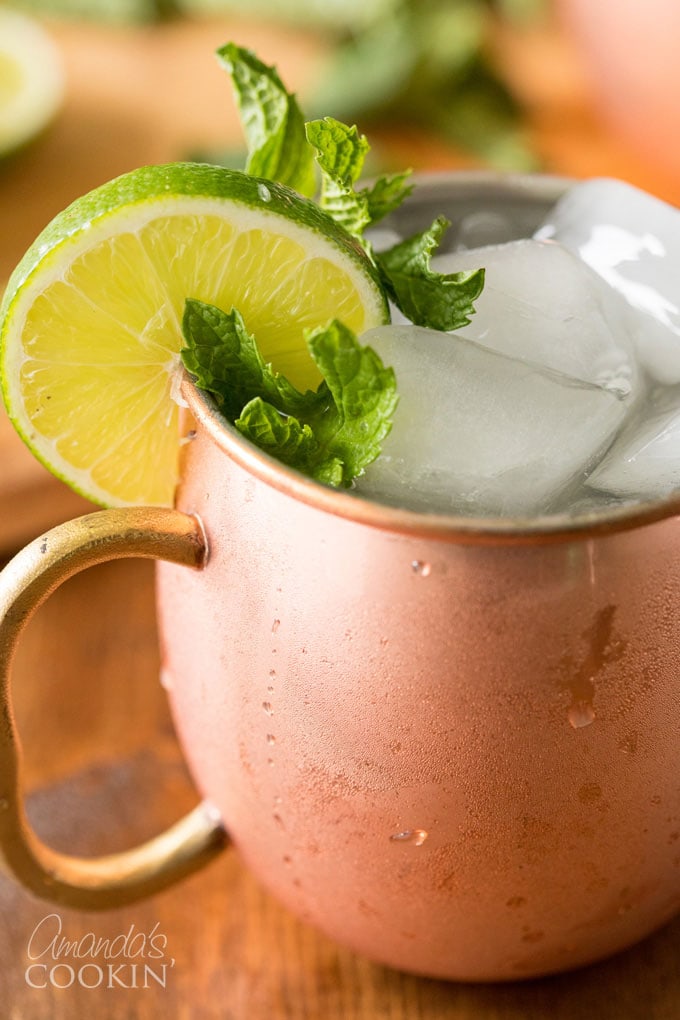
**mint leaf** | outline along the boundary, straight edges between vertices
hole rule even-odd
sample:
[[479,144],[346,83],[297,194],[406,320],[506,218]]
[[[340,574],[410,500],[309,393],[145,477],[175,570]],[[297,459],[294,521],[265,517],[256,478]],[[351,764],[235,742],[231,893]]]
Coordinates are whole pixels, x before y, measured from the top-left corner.
[[375,351],[360,344],[353,332],[336,320],[324,327],[309,331],[306,337],[309,351],[324,378],[315,392],[302,393],[264,361],[238,310],[227,313],[200,301],[187,300],[182,325],[186,345],[181,352],[182,361],[200,388],[212,393],[222,413],[245,436],[271,455],[326,484],[347,486],[379,455],[382,441],[389,432],[397,398],[394,371],[385,368]]
[[314,330],[307,335],[307,343],[311,354],[324,379],[317,393],[324,399],[326,392],[332,400],[320,412],[318,406],[310,419],[320,450],[320,458],[324,466],[336,459],[342,463],[342,483],[348,485],[381,453],[381,443],[390,431],[392,416],[397,405],[396,381],[393,369],[384,367],[380,358],[371,348],[359,344],[353,332],[336,319],[327,326]]
[[359,134],[356,126],[350,127],[331,117],[326,117],[319,120],[311,121],[306,124],[306,136],[311,145],[317,150],[316,157],[324,176],[322,184],[322,198],[324,189],[332,183],[344,191],[350,191],[361,175],[366,155],[370,148],[366,137]]
[[412,172],[410,169],[405,172],[378,178],[372,188],[366,192],[370,222],[374,224],[400,206],[405,199],[414,189],[414,185],[406,183]]
[[484,269],[446,274],[433,273],[430,267],[430,260],[450,222],[443,217],[438,217],[429,229],[396,245],[391,249],[375,257],[384,286],[392,299],[406,316],[417,325],[445,331],[457,329],[467,325],[474,310],[473,302],[481,293],[484,283]]
[[359,134],[356,126],[350,127],[330,117],[309,122],[306,126],[306,137],[316,151],[316,159],[322,171],[322,184],[319,205],[347,230],[357,237],[371,221],[366,194],[354,192],[354,185],[360,176],[369,147],[366,137]]
[[371,188],[365,188],[357,191],[354,186],[361,176],[366,155],[370,148],[366,136],[360,135],[355,125],[351,127],[331,117],[310,121],[306,126],[307,139],[316,151],[316,160],[322,171],[322,184],[319,204],[328,214],[352,234],[360,238],[366,228],[398,207],[413,188],[405,183],[411,171],[380,178]]
[[253,337],[246,328],[242,317],[236,309],[226,313],[212,305],[189,299],[185,305],[182,328],[187,346],[181,350],[181,358],[188,371],[194,376],[199,387],[212,394],[225,417],[233,422],[247,402],[256,396],[295,411],[316,397],[312,392],[302,394],[284,378],[264,362]]
[[256,397],[248,402],[234,422],[235,427],[248,439],[283,462],[290,465],[309,464],[317,445],[309,425],[303,425],[294,417],[285,415],[260,397]]
[[315,195],[316,179],[313,154],[306,142],[304,119],[294,95],[288,93],[275,68],[264,64],[249,50],[229,42],[217,51],[218,58],[230,74],[249,150],[246,170],[248,174],[284,184],[309,197]]

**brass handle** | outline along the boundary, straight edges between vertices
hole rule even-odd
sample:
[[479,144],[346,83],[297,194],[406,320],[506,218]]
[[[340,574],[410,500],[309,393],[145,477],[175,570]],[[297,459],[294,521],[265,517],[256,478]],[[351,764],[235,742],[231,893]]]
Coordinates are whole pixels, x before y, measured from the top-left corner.
[[0,574],[0,849],[4,862],[17,879],[39,897],[82,909],[107,909],[148,896],[198,868],[220,850],[227,838],[216,811],[204,802],[161,835],[132,850],[92,859],[63,855],[44,845],[28,825],[23,805],[20,750],[11,707],[10,670],[14,650],[23,627],[40,604],[65,580],[87,567],[116,558],[135,556],[162,559],[200,569],[207,559],[207,547],[200,520],[176,510],[161,508],[122,508],[95,512],[54,528],[22,550]]

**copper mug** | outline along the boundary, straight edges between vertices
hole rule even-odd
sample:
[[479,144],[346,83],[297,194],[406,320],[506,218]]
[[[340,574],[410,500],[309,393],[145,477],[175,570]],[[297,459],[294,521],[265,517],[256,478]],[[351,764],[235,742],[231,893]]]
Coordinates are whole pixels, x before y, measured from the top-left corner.
[[[2,574],[0,651],[4,684],[1,739],[0,840],[7,867],[36,895],[81,908],[109,908],[159,890],[221,849],[227,831],[250,868],[285,905],[341,942],[383,963],[429,976],[478,981],[522,978],[575,967],[626,947],[671,918],[680,906],[680,521],[680,497],[600,515],[507,521],[463,519],[388,508],[314,484],[245,443],[188,381],[184,388],[195,422],[174,510],[139,508],[100,511],[52,530],[21,552]],[[181,742],[204,802],[170,831],[136,850],[96,860],[68,858],[42,845],[28,827],[21,802],[18,754],[9,701],[8,674],[13,647],[28,616],[56,585],[79,569],[114,556],[159,557],[158,597],[164,676]],[[510,229],[528,232],[565,185],[558,180],[473,174],[426,181],[401,217],[417,228],[442,208],[474,232],[508,231],[505,210],[514,208]]]

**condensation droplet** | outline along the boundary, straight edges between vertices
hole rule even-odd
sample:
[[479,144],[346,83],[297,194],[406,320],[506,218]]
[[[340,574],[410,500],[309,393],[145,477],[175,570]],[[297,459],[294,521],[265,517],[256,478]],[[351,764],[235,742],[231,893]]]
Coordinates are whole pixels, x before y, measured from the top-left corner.
[[414,560],[411,564],[411,568],[414,573],[420,576],[425,577],[429,576],[431,572],[431,565],[429,562],[418,560]]
[[275,822],[279,828],[286,828],[282,818],[278,813],[274,813],[272,817]]
[[180,440],[180,445],[185,445],[191,442],[196,439],[197,435],[197,431],[194,429],[190,429]]
[[273,668],[272,667],[269,671],[269,676],[273,678],[274,677],[276,676],[276,670]]
[[272,745],[276,743],[276,736],[270,733],[266,735],[266,740],[267,744]]
[[262,703],[262,707],[265,713],[269,716],[273,715],[273,709],[272,705],[269,701],[265,701]]
[[272,630],[272,633],[276,633],[278,630],[280,626],[280,620],[276,618],[273,622],[271,630]]
[[595,713],[591,704],[584,702],[577,702],[570,707],[568,714],[568,721],[575,730],[589,726],[595,720]]
[[389,837],[392,842],[409,842],[416,846],[421,846],[428,837],[428,833],[426,830],[418,829],[412,829],[393,834]]
[[1,798],[0,801],[0,810],[8,810],[10,805],[9,800],[5,798]]
[[266,203],[270,202],[272,197],[270,189],[263,183],[258,183],[257,188],[258,195],[261,200]]
[[165,690],[170,691],[173,689],[173,679],[171,673],[166,669],[161,669],[160,674],[160,684]]

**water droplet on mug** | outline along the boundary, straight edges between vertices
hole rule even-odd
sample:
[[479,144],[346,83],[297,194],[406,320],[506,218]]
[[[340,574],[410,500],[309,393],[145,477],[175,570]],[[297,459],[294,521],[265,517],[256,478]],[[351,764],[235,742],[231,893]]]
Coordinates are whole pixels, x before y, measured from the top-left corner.
[[262,708],[267,715],[269,716],[273,715],[273,708],[271,703],[265,700],[262,704]]
[[581,702],[577,702],[570,707],[568,714],[568,720],[571,726],[575,729],[583,728],[588,726],[595,720],[595,713],[592,707],[589,703]]
[[258,183],[257,188],[258,195],[261,200],[266,203],[270,202],[272,197],[270,189],[263,183]]
[[405,830],[390,836],[390,841],[397,842],[409,842],[416,846],[421,846],[429,836],[427,830],[417,829]]
[[196,439],[197,435],[197,431],[194,429],[190,429],[180,440],[180,445],[185,445],[191,442]]
[[425,577],[429,576],[431,572],[431,565],[429,562],[418,560],[414,560],[411,564],[411,568],[414,573],[420,576]]
[[266,735],[266,740],[267,744],[272,745],[276,743],[276,736],[270,733]]
[[269,676],[273,678],[274,677],[276,676],[276,670],[273,668],[272,667],[269,671]]
[[280,626],[280,620],[276,618],[273,622],[271,630],[272,630],[272,633],[276,633],[278,630]]
[[286,828],[282,818],[278,813],[274,813],[272,817],[275,822],[279,828]]
[[160,683],[163,688],[168,691],[172,691],[173,687],[173,679],[171,673],[166,669],[161,669],[160,674]]
[[0,801],[0,810],[8,810],[10,805],[9,800],[5,798],[1,798]]

